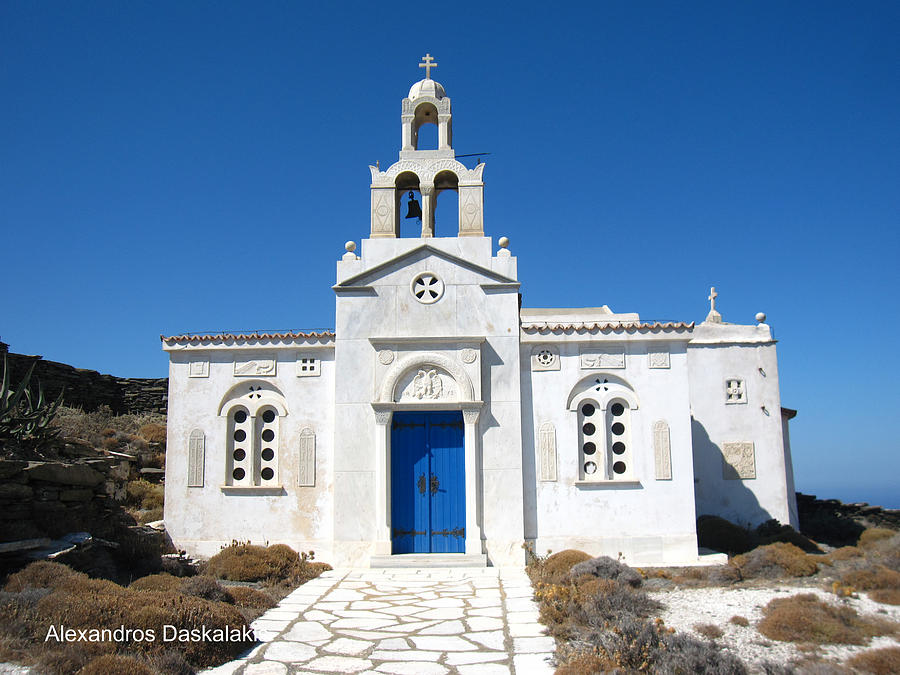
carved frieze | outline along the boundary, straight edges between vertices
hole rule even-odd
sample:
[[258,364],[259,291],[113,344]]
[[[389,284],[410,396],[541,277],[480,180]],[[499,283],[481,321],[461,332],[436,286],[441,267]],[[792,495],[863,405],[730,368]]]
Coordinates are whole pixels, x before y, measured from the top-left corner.
[[204,483],[205,463],[205,436],[204,432],[198,429],[193,429],[190,434],[188,445],[188,460],[187,483],[187,487],[203,487]]
[[580,365],[581,369],[618,369],[625,368],[625,355],[624,346],[613,346],[602,349],[597,349],[583,350],[580,355]]
[[188,376],[191,378],[207,378],[209,375],[209,360],[205,358],[201,359],[192,359],[189,363],[189,369]]
[[417,400],[421,401],[455,399],[455,388],[453,379],[448,375],[440,372],[436,369],[419,369],[409,383],[403,390],[400,400]]
[[652,369],[666,369],[670,368],[670,355],[668,350],[652,350],[648,352],[648,367]]
[[669,425],[664,420],[659,420],[654,423],[653,428],[653,441],[655,464],[655,474],[656,480],[672,480],[672,475],[670,437]]
[[234,375],[238,377],[276,376],[276,361],[274,357],[257,357],[253,359],[236,359],[234,362]]
[[557,480],[557,448],[555,428],[552,422],[545,422],[540,426],[539,433],[540,473],[540,480],[543,482],[552,482]]
[[301,430],[300,436],[298,460],[298,485],[310,487],[315,486],[316,472],[316,438],[313,429],[309,427],[306,427]]
[[723,464],[723,478],[727,480],[756,479],[755,459],[755,450],[753,442],[727,442],[722,444]]

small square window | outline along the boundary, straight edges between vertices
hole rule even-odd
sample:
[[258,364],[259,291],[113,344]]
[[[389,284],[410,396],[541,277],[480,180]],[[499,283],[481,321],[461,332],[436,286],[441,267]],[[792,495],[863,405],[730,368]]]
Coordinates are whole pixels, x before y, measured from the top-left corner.
[[297,377],[320,376],[321,363],[320,359],[314,357],[304,356],[297,359]]

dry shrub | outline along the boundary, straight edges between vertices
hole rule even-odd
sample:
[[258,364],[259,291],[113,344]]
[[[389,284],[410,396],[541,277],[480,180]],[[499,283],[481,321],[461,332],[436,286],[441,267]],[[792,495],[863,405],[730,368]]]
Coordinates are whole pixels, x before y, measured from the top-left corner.
[[792,544],[808,553],[822,553],[821,549],[812,540],[795,530],[791,526],[782,524],[777,519],[770,519],[757,527],[752,534],[754,546],[766,545],[778,542]]
[[167,435],[167,430],[165,425],[151,423],[143,425],[139,428],[138,433],[142,438],[151,443],[166,443]]
[[900,647],[889,647],[862,652],[854,656],[848,660],[847,665],[865,673],[870,673],[874,675],[891,675],[896,673],[900,673]]
[[756,548],[748,553],[737,556],[731,561],[740,571],[744,579],[756,577],[765,578],[798,577],[810,576],[816,573],[818,568],[816,560],[791,543],[775,543]]
[[692,629],[700,635],[708,639],[713,640],[717,639],[723,636],[724,632],[717,626],[713,624],[695,624]]
[[168,573],[151,574],[137,579],[129,585],[129,589],[137,591],[177,591],[180,587],[183,580]]
[[276,606],[277,602],[264,592],[245,586],[229,586],[227,589],[233,599],[235,605],[242,608],[253,609],[261,609],[265,610]]
[[881,565],[874,565],[868,567],[847,572],[842,577],[842,582],[847,585],[863,590],[886,589],[900,589],[900,573],[887,568]]
[[584,576],[620,581],[632,587],[639,587],[642,583],[641,575],[630,567],[606,556],[602,556],[577,563],[571,567],[568,575],[571,580]]
[[749,621],[747,618],[740,615],[735,615],[730,618],[729,621],[732,624],[744,627],[749,627]]
[[568,549],[554,554],[534,565],[535,570],[540,581],[547,583],[558,583],[564,580],[568,575],[572,567],[577,564],[591,559],[590,555],[581,551]]
[[142,661],[136,658],[124,655],[107,654],[94,659],[76,673],[79,675],[154,675],[153,671]]
[[302,583],[318,576],[327,565],[313,563],[314,554],[312,551],[299,554],[288,546],[281,544],[265,547],[235,542],[208,560],[205,571],[207,575],[220,579],[235,581],[264,581],[270,583],[289,580],[293,582]]
[[186,595],[197,597],[212,601],[233,604],[234,600],[230,592],[223,587],[214,579],[208,576],[194,576],[182,580],[179,590]]
[[883,604],[900,605],[900,589],[876,589],[867,593],[868,597],[874,601]]
[[821,644],[863,644],[871,637],[890,634],[896,631],[896,625],[881,619],[861,617],[851,607],[837,607],[821,601],[815,594],[802,594],[785,598],[773,599],[764,609],[764,615],[758,626],[759,632],[772,640]]
[[897,534],[897,531],[885,528],[879,528],[869,528],[862,532],[859,538],[858,546],[862,548],[867,548],[879,541],[892,538],[893,536]]
[[738,526],[723,518],[712,515],[701,515],[697,521],[697,533],[699,546],[713,550],[733,554],[743,553],[750,550],[753,546],[750,532],[745,528]]
[[164,501],[164,486],[160,484],[155,484],[142,479],[128,482],[126,486],[127,499],[126,504],[138,507],[142,509],[149,510],[162,509]]
[[610,663],[609,659],[603,658],[595,653],[577,653],[572,656],[556,670],[554,675],[591,675],[608,672],[615,667],[615,663]]
[[[164,642],[163,625],[172,625],[182,629],[223,629],[227,626],[239,630],[247,624],[241,613],[230,604],[209,601],[172,591],[126,589],[110,581],[90,578],[56,563],[38,562],[11,576],[0,598],[0,624],[4,632],[22,640],[32,658],[38,657],[39,672],[66,674],[74,673],[94,658],[117,651],[156,656],[167,650],[177,650],[192,668],[211,666],[233,659],[250,644],[239,641],[208,641]],[[156,639],[152,641],[133,635],[119,641],[82,642],[66,644],[44,643],[50,627],[61,625],[74,629],[117,629],[121,627],[154,631]],[[156,575],[155,584],[166,584],[164,575]],[[118,672],[110,669],[88,672]]]
[[734,584],[742,579],[741,572],[733,564],[683,568],[671,579],[677,584],[690,587],[724,586]]
[[844,561],[865,556],[864,552],[859,548],[855,546],[845,546],[840,548],[835,549],[825,556],[830,561]]

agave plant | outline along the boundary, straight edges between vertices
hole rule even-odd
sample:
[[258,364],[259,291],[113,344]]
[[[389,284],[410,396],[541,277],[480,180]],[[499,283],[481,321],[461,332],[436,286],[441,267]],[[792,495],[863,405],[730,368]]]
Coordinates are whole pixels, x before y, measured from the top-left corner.
[[4,354],[4,364],[2,382],[0,386],[0,442],[11,440],[34,447],[41,447],[57,436],[58,430],[51,428],[50,424],[63,401],[64,389],[59,395],[53,402],[46,400],[42,386],[38,381],[38,389],[36,395],[30,386],[35,364],[33,363],[16,389],[12,389],[9,382],[10,374],[6,354]]

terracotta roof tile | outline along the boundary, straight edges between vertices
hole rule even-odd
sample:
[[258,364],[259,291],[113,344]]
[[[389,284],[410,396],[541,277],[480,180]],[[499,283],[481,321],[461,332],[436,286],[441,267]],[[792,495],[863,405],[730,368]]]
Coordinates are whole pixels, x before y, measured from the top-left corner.
[[694,322],[687,323],[682,322],[552,322],[522,322],[521,327],[525,333],[539,333],[543,334],[565,332],[634,332],[657,331],[678,331],[691,330],[695,326]]
[[186,334],[172,336],[160,336],[161,341],[169,343],[193,343],[204,342],[223,343],[231,341],[274,340],[289,340],[315,338],[320,339],[334,338],[336,334],[332,331],[312,331],[310,332],[292,332],[274,333],[264,332],[242,333]]

